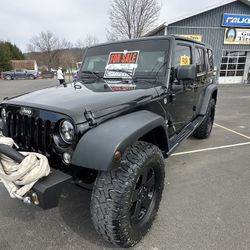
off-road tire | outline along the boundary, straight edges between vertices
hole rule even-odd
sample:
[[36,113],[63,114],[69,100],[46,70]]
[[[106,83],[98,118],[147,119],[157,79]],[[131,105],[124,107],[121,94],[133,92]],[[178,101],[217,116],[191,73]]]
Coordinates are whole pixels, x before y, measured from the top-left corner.
[[209,102],[208,108],[206,113],[205,118],[199,127],[193,132],[193,136],[196,138],[201,139],[205,139],[209,137],[211,133],[213,125],[214,120],[215,110],[216,103],[214,99],[212,97]]
[[[158,210],[164,186],[165,169],[164,160],[161,151],[154,145],[144,142],[137,142],[126,150],[119,167],[107,172],[100,172],[95,182],[94,188],[92,192],[91,205],[91,215],[93,223],[98,233],[99,233],[110,243],[123,247],[129,247],[133,246],[140,241],[143,236],[148,232],[154,220]],[[138,225],[134,223],[134,218],[131,214],[134,207],[134,214],[136,214],[136,207],[138,202],[149,199],[149,195],[141,196],[145,198],[138,198],[137,202],[132,202],[133,197],[139,197],[141,189],[145,190],[137,184],[141,181],[143,184],[143,177],[142,173],[146,173],[146,181],[145,186],[151,186],[147,183],[152,182],[151,178],[154,178],[155,183],[154,186],[150,192],[154,189],[152,199],[149,203],[149,209],[144,213],[143,222],[139,220]],[[144,211],[143,205],[139,208]],[[148,170],[155,174],[149,174]],[[135,218],[137,222],[139,217]],[[138,191],[136,188],[139,186]]]

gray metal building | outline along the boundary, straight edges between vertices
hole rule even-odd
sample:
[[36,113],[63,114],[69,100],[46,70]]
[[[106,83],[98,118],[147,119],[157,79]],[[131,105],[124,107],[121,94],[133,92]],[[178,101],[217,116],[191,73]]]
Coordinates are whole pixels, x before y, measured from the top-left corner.
[[250,1],[246,0],[232,0],[225,4],[217,4],[198,13],[189,13],[189,15],[177,18],[161,25],[147,34],[147,36],[174,34],[196,39],[213,46],[214,50],[214,57],[215,65],[217,68],[218,79],[219,83],[249,83],[250,53]]

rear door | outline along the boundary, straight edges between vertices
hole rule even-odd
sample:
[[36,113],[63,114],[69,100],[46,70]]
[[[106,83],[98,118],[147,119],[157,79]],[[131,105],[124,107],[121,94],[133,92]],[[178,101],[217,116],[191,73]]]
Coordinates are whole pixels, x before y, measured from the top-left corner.
[[212,50],[207,48],[203,46],[195,45],[193,53],[193,56],[195,61],[197,73],[197,76],[194,87],[194,110],[196,114],[198,114],[201,107],[206,88],[212,81],[213,77],[213,67],[214,69],[213,62],[213,55]]
[[171,77],[169,86],[169,90],[170,102],[167,106],[167,110],[170,116],[171,127],[170,134],[178,133],[181,129],[193,119],[194,113],[193,109],[194,101],[194,87],[193,89],[194,82],[187,80],[183,81],[176,78],[177,67],[187,65],[193,64],[192,45],[194,45],[190,42],[180,41],[177,40],[175,46],[173,58],[172,62]]

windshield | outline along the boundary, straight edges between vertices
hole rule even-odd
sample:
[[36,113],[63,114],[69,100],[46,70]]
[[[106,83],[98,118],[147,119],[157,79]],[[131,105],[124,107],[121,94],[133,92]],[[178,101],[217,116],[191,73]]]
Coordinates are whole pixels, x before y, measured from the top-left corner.
[[[102,45],[88,49],[85,55],[80,72],[80,78],[94,77],[96,73],[101,77],[108,80],[113,79],[137,79],[141,78],[155,81],[157,76],[157,82],[161,81],[165,73],[166,63],[168,57],[169,43],[167,39],[154,39],[150,40],[140,40],[136,41],[115,43],[104,45]],[[92,71],[92,75],[88,73]]]

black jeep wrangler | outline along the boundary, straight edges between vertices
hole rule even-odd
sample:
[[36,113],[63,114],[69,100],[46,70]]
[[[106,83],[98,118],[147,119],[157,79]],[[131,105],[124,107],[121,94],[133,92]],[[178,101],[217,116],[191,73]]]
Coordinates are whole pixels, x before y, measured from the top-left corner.
[[192,134],[195,138],[202,139],[209,137],[213,125],[217,95],[217,88],[213,81],[213,52],[210,46],[183,38],[172,36],[165,36],[108,43],[90,47],[85,53],[77,81],[4,100],[0,105],[2,130],[5,136],[12,137],[22,150],[41,153],[47,156],[53,170],[52,174],[37,183],[32,190],[39,195],[37,203],[46,208],[55,206],[60,194],[59,189],[52,188],[62,182],[70,175],[75,183],[81,186],[92,189],[91,214],[95,228],[106,240],[122,247],[129,247],[134,245],[146,234],[155,218],[161,199],[164,183],[164,158],[168,158],[181,142]]

